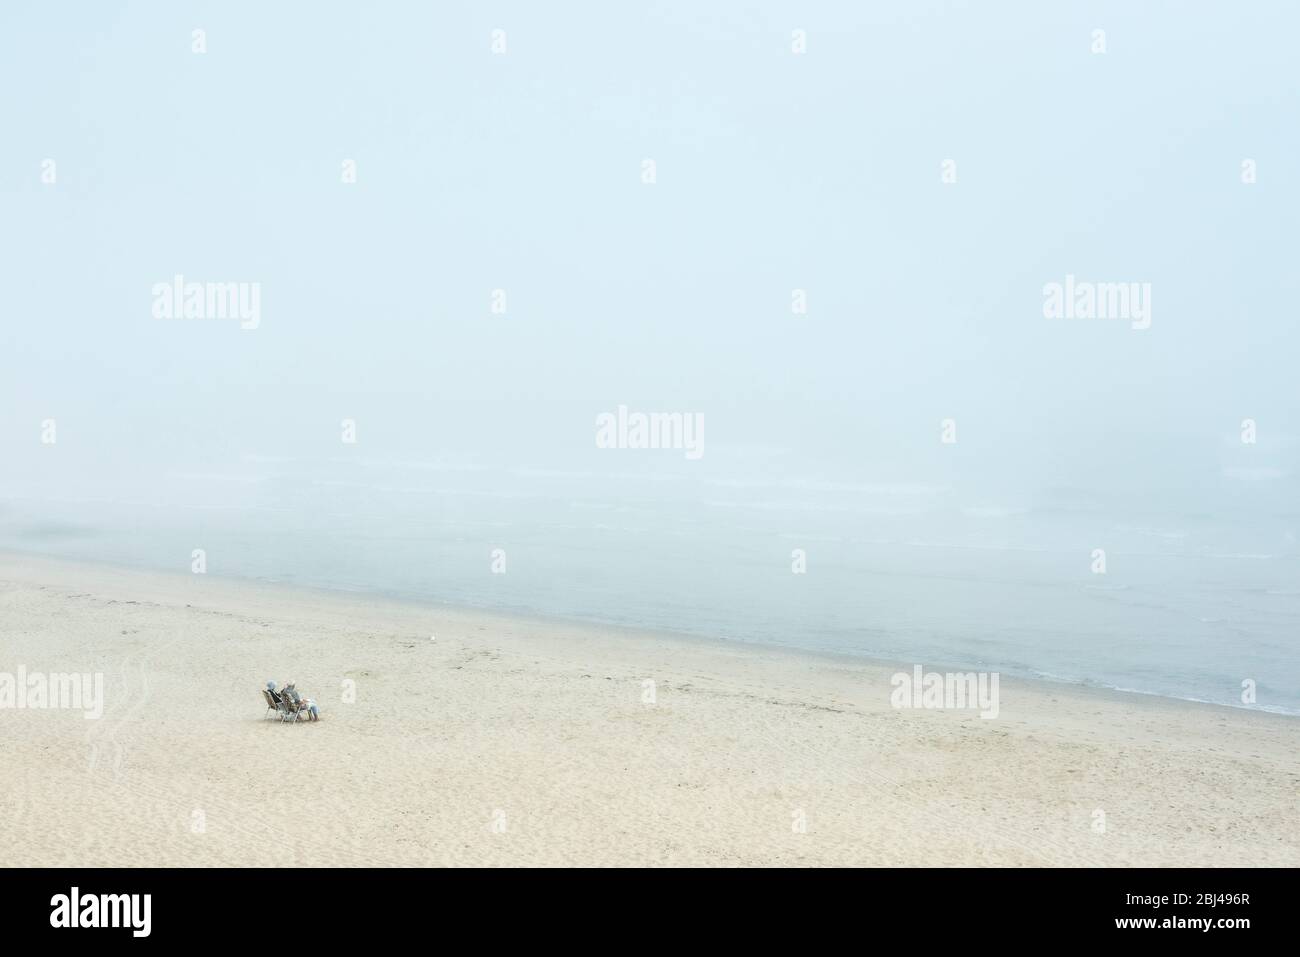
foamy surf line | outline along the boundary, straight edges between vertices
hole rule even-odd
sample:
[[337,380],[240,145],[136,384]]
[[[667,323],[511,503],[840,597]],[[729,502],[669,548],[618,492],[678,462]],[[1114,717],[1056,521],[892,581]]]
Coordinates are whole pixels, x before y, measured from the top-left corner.
[[[673,639],[725,643],[732,646],[857,661],[879,667],[912,667],[906,663],[917,656],[949,671],[992,670],[1020,680],[1087,690],[1096,690],[1300,718],[1300,708],[1266,701],[1244,701],[1225,695],[1217,697],[1143,685],[1129,679],[1107,679],[1084,672],[1060,673],[1019,658],[992,659],[986,655],[964,655],[959,637],[950,647],[935,647],[931,641],[923,651],[914,652],[895,644],[874,647],[823,640],[814,632],[793,636],[759,628],[684,628],[679,618],[648,620],[630,615],[612,615],[576,610],[558,614],[530,606],[469,598],[452,601],[403,589],[382,589],[367,581],[326,580],[309,577],[278,578],[264,575],[248,576],[209,573],[198,577],[214,583],[242,584],[250,588],[287,589],[286,594],[307,594],[394,603],[433,611],[508,618],[524,624],[531,621],[548,627],[575,626],[605,626],[640,634],[652,640]],[[99,571],[143,576],[156,575],[177,583],[190,582],[196,577],[150,565],[130,565],[115,561],[74,560],[0,548],[0,564],[47,564],[56,577]],[[1198,680],[1189,679],[1184,683],[1206,685],[1211,682],[1203,676]],[[1229,688],[1235,686],[1235,679],[1225,678],[1217,683]],[[1246,682],[1253,692],[1254,680]]]
[[[498,602],[464,600],[448,603],[406,590],[384,591],[362,582],[345,583],[314,581],[284,582],[268,578],[257,578],[258,582],[354,595],[367,595],[411,604],[514,617],[548,623],[608,626],[660,637],[724,642],[761,649],[777,649],[798,654],[849,658],[879,666],[896,666],[908,657],[896,648],[891,650],[845,646],[821,639],[814,633],[796,639],[770,632],[746,633],[746,629],[695,629],[683,627],[679,619],[644,620],[632,617],[578,611],[556,615],[527,605],[505,606]],[[1300,717],[1300,708],[1267,702],[1239,700],[1226,696],[1218,698],[1107,680],[1088,674],[1062,674],[1046,671],[1022,660],[992,661],[986,658],[963,657],[958,647],[928,651],[923,657],[952,671],[993,670],[1021,680],[1148,696],[1175,701]],[[1130,586],[1088,586],[1089,589],[1128,590]],[[1232,688],[1233,680],[1225,677],[1221,683]],[[1248,683],[1253,693],[1253,680]]]

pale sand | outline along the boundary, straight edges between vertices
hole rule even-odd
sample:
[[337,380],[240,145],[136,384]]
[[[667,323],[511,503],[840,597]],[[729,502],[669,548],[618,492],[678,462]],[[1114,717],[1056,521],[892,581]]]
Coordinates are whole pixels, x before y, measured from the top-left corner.
[[[9,865],[566,865],[1064,865],[1300,865],[1300,720],[1256,712],[1004,679],[999,718],[984,721],[971,712],[895,710],[889,704],[891,666],[592,626],[536,621],[190,575],[168,575],[0,555],[0,670],[105,672],[107,702],[100,721],[72,711],[0,710],[0,862]],[[292,679],[324,704],[319,724],[283,725],[265,720],[259,689],[269,679]],[[356,681],[356,703],[342,702],[343,679]],[[656,682],[656,703],[643,703],[644,680]],[[1105,833],[1092,830],[1097,808],[1105,812]]]

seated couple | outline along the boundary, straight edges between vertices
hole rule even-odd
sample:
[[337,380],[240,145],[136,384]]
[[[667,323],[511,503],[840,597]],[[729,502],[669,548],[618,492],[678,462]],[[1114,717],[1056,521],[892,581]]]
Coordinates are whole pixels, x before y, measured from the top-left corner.
[[299,694],[293,681],[288,681],[277,693],[274,681],[268,681],[266,686],[268,693],[277,704],[282,701],[288,705],[291,711],[306,711],[311,721],[319,720],[319,708],[313,699],[303,697]]

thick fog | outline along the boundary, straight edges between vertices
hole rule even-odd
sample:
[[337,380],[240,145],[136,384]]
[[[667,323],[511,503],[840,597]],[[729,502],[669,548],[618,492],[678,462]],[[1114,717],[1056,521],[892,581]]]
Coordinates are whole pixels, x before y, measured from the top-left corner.
[[[1240,516],[1279,549],[1293,548],[1300,403],[1296,382],[1297,85],[1290,6],[1250,6],[1216,17],[1115,3],[1085,14],[1053,4],[840,4],[465,5],[141,4],[56,17],[37,7],[5,8],[0,36],[0,243],[5,299],[0,341],[0,490],[8,516],[57,516],[62,503],[135,501],[259,507],[274,475],[329,481],[434,469],[526,494],[543,473],[559,495],[566,475],[615,495],[621,476],[663,476],[691,502],[746,482],[845,508],[933,493],[957,510],[1094,509],[1102,513]],[[618,409],[702,416],[703,454],[597,447],[597,417]],[[255,286],[257,317],[189,318],[157,290],[177,282]],[[1121,316],[1049,316],[1053,282],[1086,314],[1077,286],[1091,283]]]

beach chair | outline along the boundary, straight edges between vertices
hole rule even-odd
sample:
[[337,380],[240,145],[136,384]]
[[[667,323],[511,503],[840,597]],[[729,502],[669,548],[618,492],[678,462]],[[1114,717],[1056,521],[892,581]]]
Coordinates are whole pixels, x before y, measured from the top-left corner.
[[273,696],[267,695],[274,701],[276,710],[281,722],[293,722],[298,720],[298,715],[292,704],[287,697],[281,696],[277,701]]
[[275,716],[278,711],[275,700],[267,689],[261,689],[267,708],[263,718],[270,718]]
[[311,721],[311,705],[312,699],[305,696],[298,695],[296,702],[292,693],[287,694],[283,694],[282,697],[291,711],[297,715],[300,720]]

